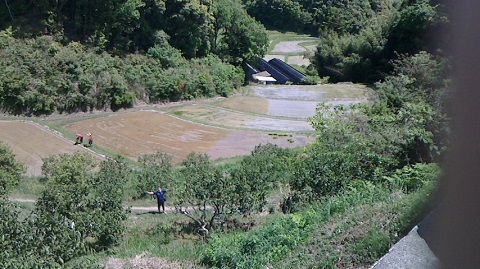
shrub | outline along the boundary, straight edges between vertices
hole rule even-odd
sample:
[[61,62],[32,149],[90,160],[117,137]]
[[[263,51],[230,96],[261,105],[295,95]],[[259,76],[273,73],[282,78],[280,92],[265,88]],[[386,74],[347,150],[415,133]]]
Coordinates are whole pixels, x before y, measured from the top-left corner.
[[12,152],[8,145],[4,144],[0,140],[0,197],[8,193],[10,189],[18,184],[25,169],[24,165],[19,162],[15,159],[15,155]]
[[386,253],[387,253],[390,247],[390,238],[380,227],[372,226],[366,235],[353,245],[354,250],[352,250],[356,253],[360,263],[372,264],[380,258]]
[[387,181],[392,189],[400,189],[406,193],[410,193],[415,192],[427,184],[439,178],[440,174],[440,167],[436,164],[423,164],[419,163],[414,165],[404,167],[395,171],[392,175],[388,176],[383,176],[383,179]]
[[309,214],[304,215],[294,215],[282,217],[278,220],[247,233],[228,235],[221,235],[215,236],[211,239],[210,243],[202,255],[201,262],[209,266],[213,266],[221,268],[264,268],[269,261],[275,261],[280,259],[290,251],[296,248],[309,234],[308,229],[312,222]]
[[33,230],[37,241],[36,249],[40,255],[51,257],[58,263],[62,264],[81,256],[91,251],[98,251],[107,249],[119,242],[124,229],[123,222],[126,218],[126,212],[123,208],[122,203],[124,197],[123,192],[123,187],[129,173],[122,159],[110,159],[101,163],[99,172],[93,175],[91,171],[95,166],[92,156],[76,153],[72,155],[63,155],[46,159],[42,168],[42,173],[48,178],[47,187],[37,202],[32,221]]
[[151,237],[155,237],[157,242],[161,244],[167,244],[171,242],[174,239],[175,229],[169,225],[163,223],[159,223],[154,227],[147,229],[146,234],[147,236]]
[[172,160],[172,156],[166,153],[162,152],[157,152],[157,153],[145,155],[138,158],[138,162],[142,165],[140,170],[137,174],[136,179],[136,187],[134,191],[135,194],[142,193],[145,191],[155,191],[159,185],[162,186],[168,185],[167,183],[173,181],[174,173]]

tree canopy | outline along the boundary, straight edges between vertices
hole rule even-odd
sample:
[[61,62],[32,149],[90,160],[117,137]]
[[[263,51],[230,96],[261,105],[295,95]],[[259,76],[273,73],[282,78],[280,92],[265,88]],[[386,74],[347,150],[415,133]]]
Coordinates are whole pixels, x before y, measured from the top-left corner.
[[[79,0],[71,0],[52,1],[37,0],[33,1],[16,1],[1,3],[7,5],[10,9],[2,9],[4,16],[0,20],[0,30],[13,27],[16,37],[35,37],[41,35],[49,35],[64,44],[74,41],[117,54],[122,54],[128,52],[146,52],[150,48],[156,45],[168,44],[179,50],[186,59],[195,58],[218,53],[223,56],[232,63],[238,61],[237,57],[250,60],[252,56],[260,57],[264,55],[267,44],[265,28],[248,15],[238,0],[224,0],[220,1],[202,0],[157,0],[153,1],[137,0],[101,0],[97,1]],[[159,36],[167,37],[159,40]]]

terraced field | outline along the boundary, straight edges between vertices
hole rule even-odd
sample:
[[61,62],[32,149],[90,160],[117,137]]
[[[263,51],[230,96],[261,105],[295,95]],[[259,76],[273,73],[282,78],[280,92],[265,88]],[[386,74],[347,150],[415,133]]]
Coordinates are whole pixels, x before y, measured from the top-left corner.
[[[314,131],[307,118],[314,116],[317,103],[347,104],[365,102],[369,94],[369,90],[365,86],[350,84],[298,86],[287,85],[262,85],[248,87],[245,95],[203,101],[186,102],[179,104],[145,106],[115,113],[105,113],[95,112],[93,117],[66,115],[67,120],[52,123],[38,119],[39,124],[23,121],[0,121],[0,140],[9,145],[18,159],[28,167],[27,175],[40,175],[41,171],[42,159],[49,156],[79,151],[88,152],[100,159],[105,157],[97,152],[109,155],[119,154],[134,160],[143,155],[161,151],[171,154],[176,162],[180,162],[192,151],[207,153],[212,159],[229,158],[250,153],[256,145],[270,143],[285,147],[301,147],[316,140]],[[313,51],[320,40],[311,37],[271,31],[270,35],[271,41],[269,53],[265,58],[279,57],[292,64],[309,65],[309,59],[304,57]],[[73,144],[74,133],[92,133],[94,137],[94,148],[88,148]],[[57,126],[58,132],[44,126],[43,123]],[[291,62],[296,59],[297,63]]]
[[[364,86],[349,84],[337,85],[293,86],[277,86],[265,85],[248,87],[249,94],[210,101],[200,101],[174,105],[156,106],[140,108],[114,113],[104,113],[92,118],[79,117],[71,119],[59,127],[64,129],[63,134],[72,134],[65,136],[41,125],[23,121],[0,121],[0,139],[9,145],[20,161],[27,165],[27,175],[40,175],[43,158],[53,155],[83,151],[91,153],[101,160],[103,156],[94,152],[101,149],[136,160],[140,156],[160,151],[171,154],[176,162],[180,162],[192,151],[207,153],[212,159],[227,158],[248,154],[256,145],[270,143],[288,148],[303,146],[315,140],[315,133],[308,120],[315,112],[316,105],[320,102],[329,102],[346,104],[366,101],[368,90]],[[90,133],[94,135],[94,147],[90,149],[77,145],[73,145],[73,141],[67,138],[76,133]]]

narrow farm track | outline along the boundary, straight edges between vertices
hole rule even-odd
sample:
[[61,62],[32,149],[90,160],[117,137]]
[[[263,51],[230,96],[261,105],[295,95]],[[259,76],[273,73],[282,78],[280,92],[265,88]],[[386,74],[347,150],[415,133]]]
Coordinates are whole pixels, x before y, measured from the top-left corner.
[[[158,210],[159,209],[155,206],[127,206],[124,208],[134,211],[142,211],[157,212]],[[15,198],[9,198],[9,201],[16,203],[36,203],[36,201],[35,199]],[[175,207],[165,206],[165,210],[168,212],[172,212],[175,211]]]

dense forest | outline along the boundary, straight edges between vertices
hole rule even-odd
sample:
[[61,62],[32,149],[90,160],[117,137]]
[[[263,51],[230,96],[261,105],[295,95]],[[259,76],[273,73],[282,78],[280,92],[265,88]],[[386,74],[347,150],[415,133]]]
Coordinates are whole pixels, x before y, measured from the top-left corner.
[[[95,268],[98,263],[85,257],[113,249],[122,242],[128,212],[121,206],[125,198],[155,187],[157,178],[166,178],[175,189],[173,200],[177,211],[192,220],[186,225],[163,222],[154,228],[134,235],[153,245],[152,237],[163,237],[162,245],[174,241],[173,234],[183,239],[194,234],[199,239],[185,256],[197,265],[218,268],[294,268],[340,268],[370,265],[388,250],[389,246],[407,232],[424,213],[419,205],[424,204],[434,187],[439,171],[438,164],[448,147],[449,57],[441,42],[447,37],[445,27],[449,22],[442,2],[425,0],[365,1],[217,0],[69,0],[7,0],[0,4],[0,107],[6,113],[18,115],[43,115],[103,109],[116,110],[133,106],[138,102],[156,103],[232,94],[245,83],[244,63],[256,61],[266,53],[268,45],[267,29],[307,33],[322,39],[313,58],[313,67],[320,76],[331,82],[348,81],[368,84],[375,92],[370,103],[347,106],[318,105],[316,115],[309,120],[318,136],[318,140],[302,149],[285,149],[270,145],[258,145],[250,154],[235,161],[216,164],[205,154],[192,153],[178,166],[171,163],[171,156],[161,153],[140,157],[134,166],[120,157],[109,159],[98,166],[90,156],[79,154],[54,157],[44,160],[42,180],[46,186],[30,217],[21,220],[15,207],[7,198],[10,191],[21,181],[23,166],[16,161],[8,146],[0,144],[0,232],[2,236],[0,261],[8,268],[76,268],[80,265]],[[369,213],[377,206],[394,217],[383,225],[374,224],[356,239],[338,238],[338,243],[348,254],[338,254],[328,240],[334,241],[334,233],[327,240],[315,229],[357,206]],[[252,230],[239,224],[230,230],[226,228],[235,218],[262,212],[269,194],[281,186],[281,216]],[[319,255],[305,255],[311,247],[320,248]]]
[[0,21],[1,56],[4,60],[1,66],[1,107],[7,112],[32,115],[105,109],[116,109],[132,106],[136,100],[154,103],[190,99],[203,96],[210,97],[217,95],[226,96],[243,84],[245,78],[241,66],[244,61],[252,61],[266,52],[267,36],[264,27],[247,14],[240,3],[228,0],[215,2],[203,1],[16,1],[9,4],[7,9],[0,9],[8,19]]

